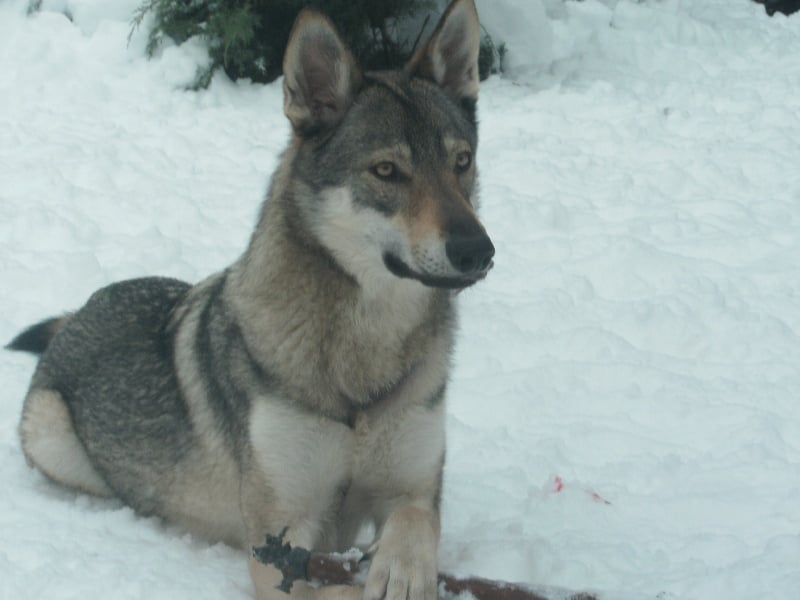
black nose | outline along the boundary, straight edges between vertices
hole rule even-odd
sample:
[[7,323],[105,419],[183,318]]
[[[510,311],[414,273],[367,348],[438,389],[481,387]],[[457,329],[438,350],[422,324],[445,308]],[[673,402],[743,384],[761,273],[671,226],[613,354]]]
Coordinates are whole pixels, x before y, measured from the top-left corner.
[[485,271],[489,268],[495,249],[489,237],[482,233],[471,235],[452,234],[445,245],[446,254],[452,265],[463,274],[473,274]]

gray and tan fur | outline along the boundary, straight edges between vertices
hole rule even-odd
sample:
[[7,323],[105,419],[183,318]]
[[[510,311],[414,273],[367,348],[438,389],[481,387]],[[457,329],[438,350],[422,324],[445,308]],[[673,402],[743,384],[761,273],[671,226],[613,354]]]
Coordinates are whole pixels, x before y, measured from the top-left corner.
[[[456,323],[455,293],[485,277],[495,250],[475,213],[477,64],[479,27],[473,0],[454,0],[429,40],[402,71],[362,73],[329,20],[314,11],[301,12],[292,33],[284,61],[285,112],[295,130],[274,177],[245,255],[227,269],[194,286],[176,280],[151,278],[122,282],[98,290],[78,312],[31,327],[9,346],[41,354],[24,406],[20,429],[26,459],[55,481],[90,494],[120,498],[142,514],[156,515],[205,537],[248,548],[287,527],[290,543],[322,550],[346,550],[366,523],[376,526],[372,566],[364,589],[294,587],[297,596],[431,599],[435,597],[441,485],[445,453],[444,396]],[[250,566],[258,597],[276,597],[277,572],[251,559]]]

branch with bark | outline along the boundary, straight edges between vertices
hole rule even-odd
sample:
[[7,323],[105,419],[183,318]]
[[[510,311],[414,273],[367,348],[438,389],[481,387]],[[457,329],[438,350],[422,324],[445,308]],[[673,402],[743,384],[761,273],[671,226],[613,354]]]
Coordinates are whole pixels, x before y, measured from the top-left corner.
[[[309,581],[324,585],[356,585],[363,582],[369,563],[369,555],[356,550],[343,554],[328,554],[313,552],[303,548],[295,547],[284,541],[286,529],[278,536],[267,535],[265,546],[253,548],[254,557],[262,563],[274,566],[282,573],[283,579],[278,589],[288,594],[295,581]],[[468,593],[478,600],[553,600],[527,586],[478,578],[460,578],[446,574],[439,574],[438,579],[440,592],[447,597]],[[599,600],[596,596],[590,593],[569,593],[558,596],[564,600]]]

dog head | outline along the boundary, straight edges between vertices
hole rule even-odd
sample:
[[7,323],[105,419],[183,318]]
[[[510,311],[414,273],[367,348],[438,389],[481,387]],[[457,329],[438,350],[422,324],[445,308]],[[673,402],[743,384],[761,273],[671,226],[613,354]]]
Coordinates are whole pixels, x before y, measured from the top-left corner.
[[387,276],[416,280],[429,287],[461,289],[483,279],[492,265],[494,247],[476,214],[476,168],[477,130],[475,113],[478,91],[479,22],[473,0],[455,0],[449,7],[427,43],[418,50],[404,69],[362,74],[331,21],[311,9],[302,12],[295,23],[284,59],[284,110],[294,129],[296,151],[292,165],[292,199],[305,226],[343,269],[363,285],[385,286]]

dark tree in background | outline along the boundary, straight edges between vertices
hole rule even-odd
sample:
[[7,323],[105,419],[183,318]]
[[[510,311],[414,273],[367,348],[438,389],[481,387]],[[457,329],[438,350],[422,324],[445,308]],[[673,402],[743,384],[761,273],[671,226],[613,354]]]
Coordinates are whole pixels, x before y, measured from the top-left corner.
[[[301,9],[307,6],[316,8],[332,18],[361,65],[368,69],[394,68],[400,65],[411,55],[424,23],[428,24],[423,35],[428,35],[438,19],[436,1],[430,0],[145,0],[134,16],[134,26],[138,27],[150,13],[153,17],[146,50],[152,56],[164,38],[170,38],[179,44],[197,35],[208,43],[210,58],[210,65],[198,73],[195,87],[206,87],[216,69],[222,68],[231,79],[248,78],[256,82],[270,82],[281,74],[283,54],[293,22]],[[484,78],[494,69],[495,57],[498,53],[487,36],[483,48]],[[418,31],[408,31],[408,24],[416,22]],[[405,32],[398,23],[406,23]],[[429,22],[424,21],[427,14],[431,15]]]
[[778,12],[788,15],[792,14],[800,10],[800,0],[753,0],[756,2],[764,5],[767,14],[771,16]]

